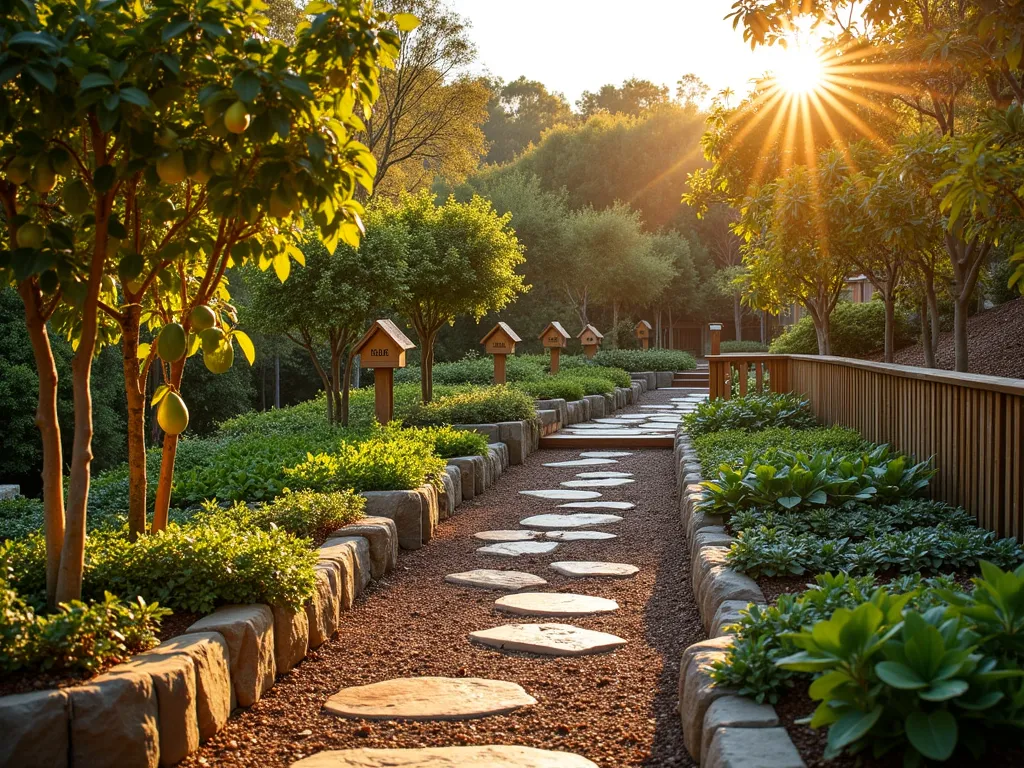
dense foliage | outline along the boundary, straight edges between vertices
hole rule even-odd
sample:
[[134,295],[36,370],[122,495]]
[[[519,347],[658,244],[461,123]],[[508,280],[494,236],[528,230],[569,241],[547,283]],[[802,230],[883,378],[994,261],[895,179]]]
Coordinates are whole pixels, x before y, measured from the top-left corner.
[[535,417],[533,399],[524,392],[511,386],[499,386],[487,388],[473,388],[455,394],[438,397],[434,401],[414,407],[404,420],[407,425],[474,424],[529,420]]
[[622,369],[629,372],[672,371],[692,370],[696,368],[696,362],[690,353],[665,349],[631,350],[619,349],[617,350],[599,350],[591,360],[596,365]]
[[[881,352],[884,344],[885,310],[883,303],[875,301],[861,303],[839,302],[832,314],[830,322],[831,344],[831,354],[838,356],[861,358],[873,356]],[[809,315],[804,315],[771,343],[770,352],[778,354],[818,354],[818,344],[814,325]],[[914,330],[904,314],[898,312],[895,332],[895,343],[898,348],[914,342]]]
[[[491,357],[470,353],[460,360],[453,362],[435,363],[433,369],[433,380],[435,385],[491,385],[494,380],[494,364]],[[506,359],[506,381],[512,382],[539,379],[546,374],[546,363],[538,356],[508,355]],[[412,382],[420,382],[422,369],[417,365],[410,365],[403,369],[396,370],[394,376],[395,383]]]
[[310,537],[327,533],[362,518],[366,499],[349,489],[327,493],[285,490],[281,495],[264,504],[250,504],[238,501],[223,509],[214,499],[204,503],[201,511],[191,518],[197,525],[209,520],[214,525],[226,519],[241,528],[255,528],[267,531],[279,528],[301,537]]
[[824,452],[847,454],[859,452],[869,445],[855,430],[834,426],[803,429],[784,427],[769,428],[755,432],[748,432],[744,430],[728,430],[713,432],[697,437],[693,441],[704,475],[710,477],[723,464],[736,465],[741,464],[746,454],[763,455],[772,449],[779,448],[809,454]]
[[760,342],[752,341],[723,340],[720,344],[720,353],[724,354],[743,353],[750,353],[763,354],[769,352],[769,346]]
[[683,422],[688,434],[694,437],[726,430],[741,430],[751,432],[772,428],[784,428],[805,429],[815,426],[816,422],[807,399],[797,394],[766,393],[743,396],[726,400],[720,398],[699,403],[693,412],[685,416]]

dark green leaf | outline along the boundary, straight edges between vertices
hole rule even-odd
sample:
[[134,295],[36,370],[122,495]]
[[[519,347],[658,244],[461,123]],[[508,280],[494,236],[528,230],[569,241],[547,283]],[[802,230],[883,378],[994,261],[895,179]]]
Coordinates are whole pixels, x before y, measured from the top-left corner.
[[929,759],[940,761],[946,760],[953,754],[958,738],[957,721],[947,710],[940,710],[931,713],[915,712],[908,716],[905,722],[906,733],[911,745]]
[[260,93],[261,87],[259,78],[252,70],[247,70],[238,74],[233,81],[233,88],[235,92],[242,101],[249,103],[253,102]]

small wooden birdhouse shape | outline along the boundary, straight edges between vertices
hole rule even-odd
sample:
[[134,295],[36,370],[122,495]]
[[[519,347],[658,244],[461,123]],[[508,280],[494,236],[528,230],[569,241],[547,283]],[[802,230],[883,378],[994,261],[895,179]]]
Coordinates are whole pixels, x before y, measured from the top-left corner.
[[552,320],[539,336],[544,347],[550,350],[551,359],[550,368],[551,374],[557,374],[559,366],[560,350],[566,346],[570,336],[560,323]]
[[592,325],[588,324],[582,330],[577,337],[584,349],[585,354],[588,358],[592,358],[596,352],[604,336]]
[[493,355],[494,359],[494,380],[496,384],[504,384],[506,379],[506,356],[514,353],[516,343],[522,340],[505,322],[500,322],[480,341],[485,347],[485,353]]
[[376,320],[355,347],[353,353],[359,356],[361,365],[366,368],[375,369],[374,381],[376,418],[382,425],[392,421],[394,412],[393,393],[393,369],[406,366],[406,352],[416,347],[392,320],[386,319]]
[[640,320],[635,327],[635,333],[636,337],[640,342],[644,350],[648,350],[649,344],[650,334],[652,330],[651,324],[645,320]]

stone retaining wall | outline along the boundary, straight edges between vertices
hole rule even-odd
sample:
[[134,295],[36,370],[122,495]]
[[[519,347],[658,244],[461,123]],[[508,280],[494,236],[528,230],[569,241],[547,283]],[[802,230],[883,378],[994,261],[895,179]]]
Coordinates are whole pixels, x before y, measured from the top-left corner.
[[[491,487],[517,454],[503,441],[490,444],[488,455],[450,459],[439,492],[432,484],[410,491],[365,492],[367,517],[335,531],[319,548],[315,592],[302,609],[257,604],[221,606],[189,627],[187,631],[81,685],[0,697],[0,765],[27,768],[153,768],[174,765],[223,728],[235,707],[250,707],[274,685],[276,676],[287,672],[336,633],[342,616],[372,580],[383,578],[396,567],[399,548],[417,549],[430,540],[439,521],[448,518],[462,502]],[[504,428],[520,439],[519,451],[533,452],[540,437],[539,423],[513,422],[496,426],[500,437]]]
[[706,768],[804,768],[804,764],[772,705],[754,702],[732,690],[715,685],[710,676],[711,664],[724,658],[734,638],[722,629],[736,622],[740,611],[752,603],[765,604],[764,594],[752,579],[728,567],[725,556],[734,539],[726,530],[722,516],[705,513],[696,507],[701,495],[701,467],[688,436],[680,428],[675,441],[675,469],[680,502],[680,512],[691,569],[693,592],[702,622],[709,639],[692,645],[682,653],[679,681],[679,709],[685,745],[691,756]]

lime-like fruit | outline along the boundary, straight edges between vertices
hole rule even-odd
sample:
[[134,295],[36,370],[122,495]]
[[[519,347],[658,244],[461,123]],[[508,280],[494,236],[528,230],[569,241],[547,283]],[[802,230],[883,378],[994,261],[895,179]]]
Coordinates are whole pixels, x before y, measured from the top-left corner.
[[251,118],[245,104],[241,101],[236,101],[225,111],[224,118],[224,124],[228,131],[235,134],[240,134],[246,131],[250,124]]
[[231,368],[234,358],[234,353],[233,346],[230,340],[225,340],[214,349],[210,350],[206,349],[205,344],[203,350],[203,358],[205,366],[214,374],[222,374],[226,372]]
[[157,173],[162,182],[170,184],[176,184],[182,182],[186,177],[186,169],[183,154],[180,150],[168,154],[157,161],[156,166]]
[[169,323],[162,328],[157,340],[157,353],[161,360],[168,362],[173,362],[181,359],[185,354],[187,347],[187,339],[183,326],[177,323]]
[[80,179],[76,178],[65,183],[63,190],[63,198],[64,206],[68,213],[77,216],[84,214],[90,209],[91,203],[91,196],[86,186]]
[[216,315],[212,309],[205,305],[197,305],[191,312],[189,317],[191,328],[198,333],[214,328],[216,324]]
[[32,169],[29,160],[23,157],[15,157],[7,167],[6,174],[7,180],[16,185],[20,185],[26,183],[30,178]]
[[182,398],[175,392],[168,392],[159,402],[157,410],[157,421],[163,431],[170,435],[179,435],[187,428],[189,420],[189,412]]
[[23,248],[39,249],[43,244],[45,237],[45,229],[39,224],[30,222],[26,224],[21,225],[18,229],[16,238],[18,247]]

